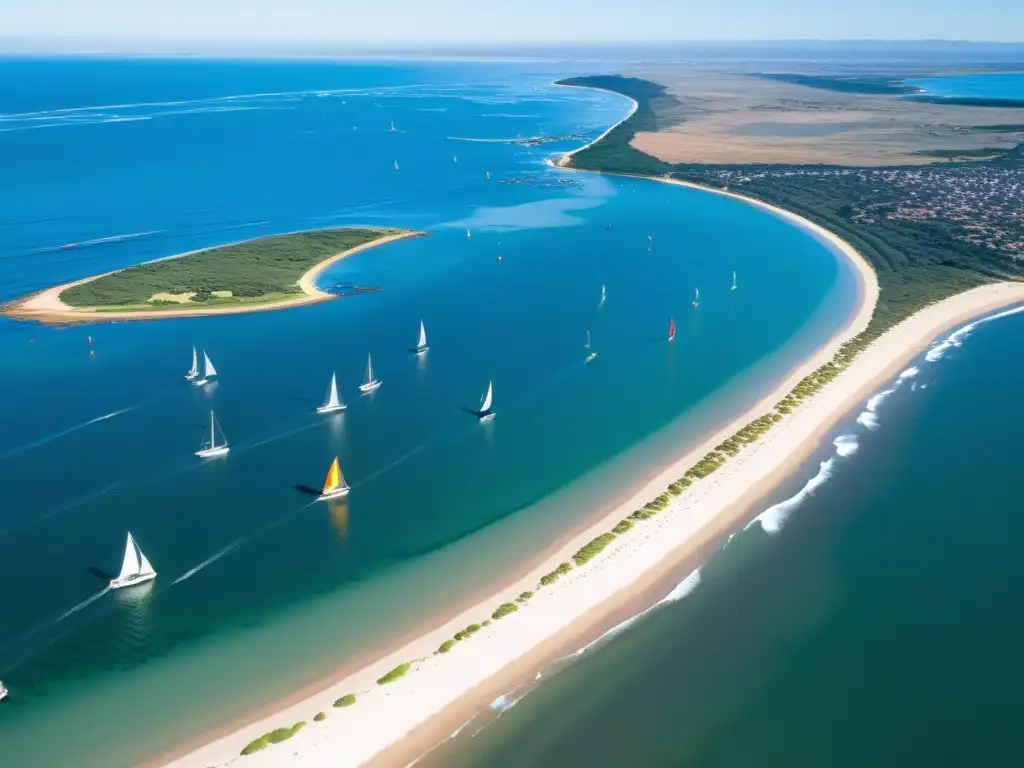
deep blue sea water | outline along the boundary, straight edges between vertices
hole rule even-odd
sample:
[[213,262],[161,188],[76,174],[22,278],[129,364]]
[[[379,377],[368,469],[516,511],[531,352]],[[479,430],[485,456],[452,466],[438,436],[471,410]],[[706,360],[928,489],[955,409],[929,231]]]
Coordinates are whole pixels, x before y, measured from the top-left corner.
[[955,345],[934,346],[840,425],[815,457],[760,507],[759,519],[735,534],[683,589],[672,590],[682,573],[650,595],[652,602],[676,593],[627,630],[613,634],[531,691],[524,688],[500,699],[421,764],[452,766],[689,766],[711,768],[807,766],[1012,765],[1019,763],[1019,713],[1024,705],[1024,657],[1021,653],[1024,588],[1024,529],[1019,490],[1024,362],[1019,342],[1024,326],[1024,312],[978,325]]
[[926,95],[945,97],[988,99],[1003,99],[1024,101],[1024,72],[1009,72],[1005,73],[983,73],[930,77],[909,80],[908,84],[923,88]]
[[[627,101],[607,94],[550,86],[554,78],[593,71],[596,64],[291,62],[172,60],[0,60],[0,299],[141,261],[254,236],[325,226],[373,224],[426,230],[430,236],[383,247],[335,265],[321,283],[379,285],[383,291],[285,312],[55,328],[0,319],[0,488],[0,581],[0,676],[13,691],[0,713],[0,752],[20,766],[122,766],[145,759],[333,672],[396,636],[440,619],[566,531],[613,503],[626,489],[757,396],[845,321],[856,295],[852,274],[821,243],[774,216],[732,200],[662,184],[553,171],[544,159],[594,138],[628,112]],[[103,594],[106,576],[119,568],[127,529],[133,532],[160,575],[149,589]],[[300,488],[318,486],[336,454],[354,490],[342,505],[313,504]],[[212,406],[233,448],[226,460],[204,463],[193,456]],[[183,381],[192,343],[207,350],[222,374],[219,383],[200,391]],[[340,417],[314,415],[333,370],[350,408]],[[493,379],[497,417],[484,427],[465,413]],[[372,397],[356,397],[368,351],[384,384]],[[531,149],[493,139],[567,135],[583,137]],[[423,318],[432,348],[425,358],[407,354]],[[586,365],[583,343],[589,329],[599,358]],[[671,347],[664,340],[673,315],[679,332]],[[693,287],[701,288],[700,310],[690,308]]]

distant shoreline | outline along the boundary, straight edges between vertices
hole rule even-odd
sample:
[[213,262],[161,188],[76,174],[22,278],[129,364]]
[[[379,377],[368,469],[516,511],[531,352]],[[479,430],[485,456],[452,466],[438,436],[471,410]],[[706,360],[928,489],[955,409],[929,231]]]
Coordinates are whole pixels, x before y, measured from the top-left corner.
[[[375,288],[358,288],[347,294],[334,294],[320,290],[314,284],[323,271],[339,261],[369,249],[407,238],[425,236],[424,232],[402,231],[395,234],[384,235],[374,240],[337,253],[319,262],[300,276],[297,285],[302,291],[292,297],[261,302],[255,299],[251,304],[201,307],[184,304],[180,308],[171,306],[160,309],[93,310],[70,306],[61,299],[61,294],[70,289],[131,268],[125,267],[52,287],[9,302],[0,308],[0,313],[14,319],[36,321],[47,325],[165,319],[240,314],[278,310],[314,304],[353,294],[379,290]],[[183,258],[240,243],[200,249],[155,260],[149,263]]]

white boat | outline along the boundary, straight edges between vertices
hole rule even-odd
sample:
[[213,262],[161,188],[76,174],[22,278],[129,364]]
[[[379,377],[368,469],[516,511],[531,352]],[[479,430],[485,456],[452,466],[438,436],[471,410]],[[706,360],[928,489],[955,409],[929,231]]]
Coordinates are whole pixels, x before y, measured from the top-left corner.
[[585,349],[589,352],[585,362],[589,362],[595,358],[596,358],[597,354],[592,351],[591,342],[591,337],[590,332],[588,329],[586,332],[586,340]]
[[696,309],[699,305],[699,289],[695,287],[695,296],[692,305]]
[[193,381],[199,377],[199,371],[197,353],[196,347],[193,344],[192,351],[192,362],[191,367],[185,376],[185,380]]
[[394,163],[394,170],[398,171],[399,170],[400,170],[399,164],[397,160],[395,160]]
[[350,488],[346,483],[340,469],[339,461],[336,456],[329,470],[322,492],[318,498],[324,500],[335,498],[348,494]]
[[429,348],[425,331],[425,327],[423,322],[421,319],[419,334],[418,344],[412,351],[417,354],[425,353]]
[[154,579],[157,575],[146,557],[138,546],[130,532],[127,535],[127,541],[123,564],[119,576],[109,581],[109,586],[112,590],[143,583]]
[[374,377],[372,366],[372,358],[368,353],[368,360],[365,379],[364,383],[360,385],[360,391],[364,393],[369,393],[375,390],[381,386],[382,382]]
[[203,386],[218,376],[218,374],[209,357],[204,350],[204,368],[202,378],[195,379],[192,383],[196,386]]
[[493,382],[489,382],[488,388],[481,400],[480,408],[477,412],[477,418],[482,421],[492,418],[495,414],[492,409],[493,393]]
[[209,439],[204,438],[199,450],[195,452],[195,455],[202,458],[211,458],[226,455],[230,450],[226,440],[226,437],[221,429],[222,442],[218,444],[216,438],[216,430],[219,425],[214,418],[214,413],[211,409],[210,414],[210,430]]
[[600,300],[602,304],[605,302],[606,298],[606,287],[603,283],[602,285],[601,292],[601,298]]
[[0,680],[0,702],[8,696],[8,690]]
[[467,229],[466,232],[466,234],[467,238],[471,238],[471,230]]
[[390,124],[390,131],[392,132],[396,132],[397,130],[394,122],[392,121]]
[[735,290],[738,288],[737,277],[736,271],[734,270],[732,274],[733,274],[733,281],[732,283],[731,290]]
[[336,382],[336,376],[333,372],[327,396],[323,405],[317,407],[316,412],[320,414],[332,413],[342,411],[348,406],[341,401]]
[[453,163],[457,163],[458,161],[458,160],[457,156],[453,156]]
[[486,174],[486,179],[489,180],[491,179],[491,175],[489,171],[487,171]]

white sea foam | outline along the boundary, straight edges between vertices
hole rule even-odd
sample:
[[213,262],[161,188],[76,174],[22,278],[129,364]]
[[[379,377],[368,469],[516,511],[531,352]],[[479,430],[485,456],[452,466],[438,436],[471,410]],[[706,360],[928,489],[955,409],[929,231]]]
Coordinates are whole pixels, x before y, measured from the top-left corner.
[[879,425],[879,423],[877,415],[868,411],[864,411],[857,417],[856,422],[868,429],[876,429]]
[[244,537],[236,540],[182,575],[172,582],[172,586],[188,579],[211,564],[232,551],[240,545],[244,541]]
[[831,458],[821,463],[818,473],[806,483],[802,489],[792,497],[769,508],[760,514],[750,525],[756,522],[760,524],[765,532],[771,535],[776,535],[780,533],[790,515],[808,498],[813,494],[815,490],[827,481],[832,474],[835,466],[835,458]]
[[633,616],[626,619],[605,632],[596,639],[576,650],[569,658],[577,657],[617,636],[636,623],[647,614],[664,604],[675,602],[684,598],[693,592],[699,584],[701,579],[701,569],[697,568],[685,578],[663,598],[654,604]]
[[837,455],[844,458],[853,455],[859,448],[859,442],[858,437],[854,434],[845,434],[836,438],[833,443],[836,449]]
[[64,613],[52,623],[56,624],[75,613],[83,609],[97,600],[111,590],[109,586],[78,604]]
[[458,736],[478,715],[478,713],[474,713],[468,720],[463,723],[453,730],[449,736],[449,738],[454,738]]
[[123,414],[134,409],[139,406],[130,406],[89,420],[36,440],[32,442],[9,450],[0,454],[0,459],[5,459],[29,451],[90,426],[107,420]]
[[920,367],[914,366],[909,368],[902,372],[899,376],[899,380],[903,381],[902,380],[916,376],[920,373]]
[[953,332],[944,340],[933,345],[925,355],[926,362],[935,362],[941,359],[949,349],[960,347],[965,339],[980,325],[1024,312],[1024,306],[1020,306],[977,320],[962,327]]

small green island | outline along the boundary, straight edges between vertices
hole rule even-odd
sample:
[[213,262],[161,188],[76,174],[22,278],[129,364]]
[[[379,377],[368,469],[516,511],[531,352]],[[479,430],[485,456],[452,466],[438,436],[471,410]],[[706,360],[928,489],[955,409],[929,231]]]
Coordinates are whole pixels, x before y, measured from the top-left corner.
[[379,288],[352,286],[343,293],[326,293],[316,288],[315,281],[321,271],[337,261],[371,247],[422,233],[390,228],[333,228],[270,236],[197,251],[148,262],[43,291],[7,305],[4,312],[10,316],[56,323],[110,319],[151,319],[163,316],[187,316],[268,310],[318,302],[342,295],[378,290]]

